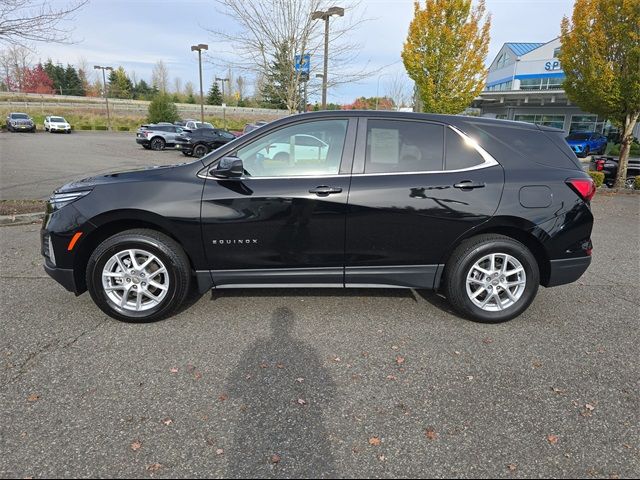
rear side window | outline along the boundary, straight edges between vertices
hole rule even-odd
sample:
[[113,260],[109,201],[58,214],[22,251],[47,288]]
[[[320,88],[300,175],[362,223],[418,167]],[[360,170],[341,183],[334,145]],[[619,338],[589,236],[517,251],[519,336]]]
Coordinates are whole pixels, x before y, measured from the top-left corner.
[[367,142],[365,162],[365,173],[385,173],[435,171],[441,171],[443,167],[444,141],[444,126],[425,122],[390,120],[368,120],[367,125]]
[[481,164],[485,161],[475,148],[454,131],[447,128],[446,135],[446,170],[457,170],[470,168]]
[[563,137],[563,132],[545,131],[529,128],[523,128],[508,126],[483,124],[476,126],[495,138],[525,159],[533,162],[552,167],[574,169],[579,167],[579,162]]

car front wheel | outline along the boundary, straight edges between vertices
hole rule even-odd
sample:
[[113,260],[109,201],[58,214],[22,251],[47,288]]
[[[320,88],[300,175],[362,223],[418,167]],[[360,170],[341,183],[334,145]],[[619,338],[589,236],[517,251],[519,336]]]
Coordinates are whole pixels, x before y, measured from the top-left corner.
[[486,234],[476,236],[461,243],[455,250],[446,266],[444,274],[444,292],[453,307],[461,314],[477,321],[491,323],[507,321],[519,315],[526,310],[535,297],[539,286],[539,269],[536,259],[525,245],[509,237],[493,234]]
[[209,150],[206,146],[202,144],[199,144],[194,147],[193,152],[193,156],[200,158],[207,154]]
[[188,293],[191,275],[190,265],[187,256],[179,245],[168,236],[152,230],[136,229],[122,232],[107,239],[94,250],[87,265],[86,274],[87,286],[92,298],[99,308],[111,317],[128,322],[145,322],[158,320],[172,315],[183,303]]

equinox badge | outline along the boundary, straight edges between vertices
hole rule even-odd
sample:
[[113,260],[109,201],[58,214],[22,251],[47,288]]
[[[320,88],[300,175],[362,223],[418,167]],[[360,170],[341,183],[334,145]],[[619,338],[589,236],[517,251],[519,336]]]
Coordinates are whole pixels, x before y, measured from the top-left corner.
[[217,245],[222,245],[229,244],[227,245],[238,244],[246,245],[253,244],[258,244],[258,240],[256,239],[228,239],[226,240],[220,239],[218,240],[212,240],[212,244]]

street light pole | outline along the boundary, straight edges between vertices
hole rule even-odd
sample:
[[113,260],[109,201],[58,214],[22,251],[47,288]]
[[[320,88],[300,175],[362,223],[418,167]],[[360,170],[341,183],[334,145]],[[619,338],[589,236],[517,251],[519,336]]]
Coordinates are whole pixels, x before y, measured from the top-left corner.
[[379,94],[380,79],[385,76],[390,75],[392,74],[388,73],[383,73],[385,74],[381,74],[378,78],[377,84],[376,95],[375,110],[378,110]]
[[204,44],[200,44],[191,46],[191,51],[198,51],[199,72],[200,88],[200,95],[201,117],[201,122],[204,122],[203,91],[202,71],[201,54],[202,50],[208,50],[208,45]]
[[224,96],[224,82],[230,82],[229,78],[225,78],[215,77],[215,81],[219,81],[221,82],[222,92],[222,98],[223,118],[224,128],[226,131],[226,106]]
[[328,68],[328,58],[329,36],[329,18],[332,16],[344,16],[344,8],[340,7],[332,7],[325,11],[316,11],[312,13],[312,19],[316,20],[320,19],[325,21],[324,56],[323,77],[322,94],[322,109],[326,109],[327,103]]
[[104,66],[94,65],[94,69],[98,70],[102,70],[103,76],[103,92],[105,100],[107,115],[108,130],[111,131],[111,126],[109,109],[107,89],[105,70],[113,71],[113,67],[108,66]]

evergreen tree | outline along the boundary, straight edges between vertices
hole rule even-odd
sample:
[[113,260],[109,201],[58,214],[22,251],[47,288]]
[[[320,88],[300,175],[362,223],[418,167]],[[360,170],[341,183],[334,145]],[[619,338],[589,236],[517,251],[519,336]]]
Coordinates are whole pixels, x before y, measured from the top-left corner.
[[214,81],[210,89],[206,99],[207,104],[212,105],[222,105],[222,95],[216,81]]
[[270,71],[264,78],[260,90],[260,95],[262,98],[262,106],[266,108],[287,109],[286,92],[294,74],[289,59],[289,48],[285,43],[275,54]]
[[43,67],[48,77],[52,80],[53,84],[53,88],[56,94],[68,94],[65,90],[66,85],[65,70],[60,64],[53,64],[52,60],[49,58]]
[[132,98],[133,85],[122,65],[116,69],[110,72],[108,80],[109,84],[109,95],[115,98]]
[[72,65],[68,64],[64,75],[64,79],[63,92],[67,95],[84,96],[85,94],[84,88],[81,80],[76,69]]
[[144,99],[142,100],[150,99],[151,95],[151,88],[145,80],[141,79],[135,86],[133,93],[133,98],[138,99]]
[[196,102],[196,100],[193,94],[193,92],[191,92],[187,95],[186,102],[186,103],[191,104],[195,104]]
[[148,121],[151,123],[166,122],[170,122],[172,123],[176,121],[180,118],[176,105],[172,102],[170,96],[166,94],[159,94],[150,103],[148,111]]

